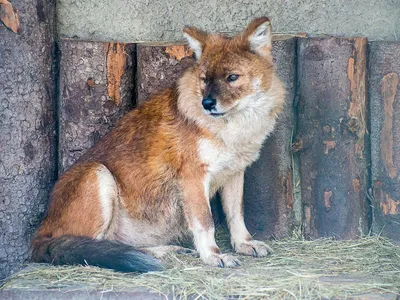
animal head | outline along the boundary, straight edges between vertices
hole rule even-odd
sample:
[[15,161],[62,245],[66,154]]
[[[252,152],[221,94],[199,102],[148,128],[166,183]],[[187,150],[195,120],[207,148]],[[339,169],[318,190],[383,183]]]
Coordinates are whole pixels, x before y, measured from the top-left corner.
[[234,115],[249,107],[259,106],[266,103],[260,103],[268,91],[273,83],[274,71],[271,54],[272,34],[270,20],[266,17],[261,17],[251,22],[243,32],[231,38],[223,35],[211,34],[193,27],[185,27],[184,35],[188,42],[190,48],[195,52],[197,64],[183,76],[179,83],[179,90],[181,97],[179,105],[183,112],[197,120],[202,115],[212,119],[223,118]]

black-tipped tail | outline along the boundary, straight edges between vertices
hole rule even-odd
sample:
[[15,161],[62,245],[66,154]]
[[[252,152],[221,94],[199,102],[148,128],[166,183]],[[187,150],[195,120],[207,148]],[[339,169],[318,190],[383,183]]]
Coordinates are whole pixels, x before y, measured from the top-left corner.
[[117,241],[101,240],[96,240],[88,237],[68,236],[63,236],[58,238],[36,237],[32,244],[32,261],[40,263],[48,263],[56,265],[71,265],[86,264],[114,270],[122,272],[143,272],[158,271],[163,269],[159,261],[153,257],[137,250],[133,247]]

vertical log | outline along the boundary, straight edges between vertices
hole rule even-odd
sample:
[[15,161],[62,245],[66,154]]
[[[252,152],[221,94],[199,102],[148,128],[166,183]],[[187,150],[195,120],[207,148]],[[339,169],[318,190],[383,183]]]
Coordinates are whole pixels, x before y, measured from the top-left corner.
[[369,89],[371,100],[371,149],[373,197],[373,219],[372,228],[374,233],[383,235],[391,238],[400,243],[400,157],[399,153],[400,143],[400,95],[400,42],[370,42],[369,72]]
[[45,210],[50,189],[55,180],[55,129],[53,116],[54,112],[54,81],[52,73],[52,67],[54,44],[54,29],[55,1],[51,0],[44,2],[34,0],[14,1],[2,0],[0,6],[0,154],[0,279],[17,270],[28,257],[28,251],[32,235],[39,223]]
[[185,45],[175,44],[177,45],[167,45],[163,46],[139,44],[137,52],[138,66],[137,75],[138,81],[137,86],[138,90],[137,92],[138,104],[139,104],[148,99],[150,96],[162,91],[167,88],[171,87],[183,74],[188,67],[194,64],[195,60],[193,56],[193,52]]
[[300,39],[298,50],[299,105],[298,134],[297,139],[304,146],[300,153],[300,168],[302,185],[301,189],[305,220],[305,234],[312,237],[331,236],[344,239],[357,237],[366,232],[368,224],[367,220],[366,195],[368,180],[368,174],[367,169],[369,157],[368,148],[364,146],[367,139],[366,66],[366,38],[349,39],[333,38],[324,39],[316,38],[314,39]]
[[131,44],[92,42],[84,42],[68,40],[61,40],[60,45],[61,56],[60,69],[59,129],[59,170],[61,174],[65,170],[105,134],[126,111],[133,106],[134,90],[135,45]]
[[292,167],[291,144],[295,121],[293,102],[295,97],[296,53],[296,38],[289,39],[273,42],[273,54],[278,74],[286,86],[287,91],[285,107],[281,115],[278,120],[276,127],[273,133],[266,141],[261,151],[259,160],[246,170],[245,177],[244,200],[244,208],[246,224],[251,234],[255,234],[259,238],[267,238],[272,236],[279,237],[287,236],[291,234],[295,227],[300,225],[301,219],[294,211],[294,205],[292,177],[293,172]]

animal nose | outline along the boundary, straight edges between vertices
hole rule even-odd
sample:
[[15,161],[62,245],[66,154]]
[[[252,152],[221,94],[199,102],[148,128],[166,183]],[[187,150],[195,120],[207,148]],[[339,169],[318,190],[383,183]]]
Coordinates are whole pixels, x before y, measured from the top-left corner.
[[204,98],[202,101],[203,108],[206,110],[210,111],[216,107],[216,100],[212,98]]

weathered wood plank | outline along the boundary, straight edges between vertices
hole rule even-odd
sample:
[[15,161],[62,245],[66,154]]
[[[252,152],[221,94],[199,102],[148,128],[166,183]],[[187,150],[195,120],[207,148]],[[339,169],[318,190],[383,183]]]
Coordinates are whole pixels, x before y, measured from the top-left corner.
[[52,74],[52,67],[54,44],[54,29],[55,1],[39,2],[35,0],[23,1],[0,1],[0,154],[0,279],[17,270],[28,257],[28,251],[32,234],[40,222],[46,207],[50,189],[55,179],[55,128],[53,115],[54,111],[54,80]]
[[373,197],[373,222],[372,227],[374,233],[386,236],[400,242],[400,157],[399,153],[400,145],[400,105],[400,42],[380,42],[370,42],[369,73],[369,92],[371,99],[371,148]]
[[174,45],[159,46],[140,44],[137,47],[137,59],[138,63],[137,76],[137,94],[138,104],[139,104],[148,99],[150,96],[162,91],[167,88],[171,87],[183,74],[188,67],[194,64],[195,60],[192,51],[187,46],[178,44]]
[[61,40],[60,45],[61,56],[60,69],[59,129],[59,174],[64,171],[105,134],[126,111],[133,106],[135,92],[134,87],[135,45],[131,44],[74,41],[70,40]]
[[300,153],[301,193],[304,209],[305,222],[304,226],[306,235],[311,237],[332,236],[345,239],[354,238],[366,232],[368,224],[367,218],[366,195],[368,180],[368,175],[367,171],[369,156],[365,142],[368,138],[367,134],[366,51],[366,38],[347,39],[335,38],[320,39],[300,39],[298,50],[299,106],[297,143],[303,147]]
[[244,202],[245,222],[251,234],[255,234],[259,238],[267,238],[272,236],[279,237],[289,236],[296,227],[301,224],[301,213],[296,214],[294,210],[295,205],[293,195],[292,160],[290,147],[292,142],[292,138],[295,122],[295,116],[293,103],[295,96],[296,56],[296,38],[279,41],[273,42],[273,54],[278,74],[286,86],[287,90],[286,102],[283,112],[279,118],[275,129],[273,133],[266,141],[262,149],[260,157],[246,172],[245,177]]

